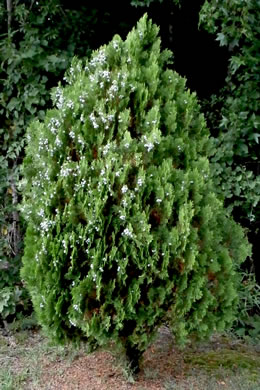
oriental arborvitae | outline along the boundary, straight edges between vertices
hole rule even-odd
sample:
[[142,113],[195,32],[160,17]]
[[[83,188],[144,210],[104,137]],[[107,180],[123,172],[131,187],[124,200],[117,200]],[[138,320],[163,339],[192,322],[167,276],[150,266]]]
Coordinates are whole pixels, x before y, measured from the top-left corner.
[[186,89],[184,79],[168,67],[171,63],[172,54],[168,51],[161,51],[157,28],[145,15],[123,41],[118,35],[107,45],[94,52],[87,63],[75,59],[65,76],[66,86],[59,85],[52,93],[54,109],[47,111],[44,122],[33,121],[27,132],[28,144],[23,168],[25,176],[23,214],[28,223],[23,261],[22,275],[30,292],[38,320],[49,336],[58,342],[86,340],[93,349],[113,341],[124,348],[134,371],[138,371],[141,357],[163,322],[169,319],[177,341],[183,341],[193,334],[204,337],[231,324],[236,312],[238,278],[236,269],[250,251],[240,227],[227,217],[225,211],[212,190],[208,160],[209,134],[195,95]]

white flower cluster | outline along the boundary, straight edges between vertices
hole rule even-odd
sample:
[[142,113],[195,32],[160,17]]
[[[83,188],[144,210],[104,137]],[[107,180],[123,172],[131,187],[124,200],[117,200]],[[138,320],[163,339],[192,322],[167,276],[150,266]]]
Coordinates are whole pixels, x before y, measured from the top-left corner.
[[123,170],[122,166],[120,169],[119,167],[119,170],[115,172],[115,176],[118,177],[120,176],[120,174]]
[[75,133],[72,129],[69,133],[69,135],[74,141],[75,137]]
[[108,91],[109,98],[112,99],[114,98],[116,93],[117,93],[119,89],[118,87],[117,80],[113,80],[112,84]]
[[81,105],[81,108],[83,108],[86,101],[86,99],[88,96],[89,95],[85,92],[83,92],[79,97],[79,101]]
[[40,210],[37,214],[38,216],[43,217],[44,217],[44,211],[45,210],[41,209]]
[[60,138],[57,136],[55,140],[55,144],[57,147],[61,147],[62,146],[62,142]]
[[[94,117],[89,119],[92,119],[92,123],[94,128],[100,127],[99,126],[96,121],[98,119],[102,120],[101,121],[105,126],[106,131],[108,128],[109,130],[109,124],[114,120],[114,116],[113,114],[109,114],[107,115],[100,111],[98,112],[99,118]],[[94,119],[95,123],[93,121]]]
[[154,144],[159,144],[159,142],[155,135],[151,141],[151,139],[149,140],[145,134],[142,138],[144,146],[147,150],[149,152],[154,148]]
[[99,128],[99,126],[96,120],[95,114],[92,112],[89,117],[92,124],[95,129]]
[[103,151],[102,152],[103,156],[106,156],[109,151],[111,148],[111,144],[109,143],[107,144],[103,147]]
[[32,186],[35,187],[40,187],[38,188],[42,187],[42,184],[40,180],[34,179],[36,180],[32,180]]
[[51,118],[49,124],[48,122],[48,127],[50,130],[52,134],[56,134],[58,129],[61,125],[60,121],[56,118]]
[[61,167],[60,176],[65,177],[71,176],[69,175],[72,173],[73,169],[66,166],[63,166]]
[[86,184],[86,180],[84,179],[82,179],[80,183],[75,185],[75,191],[79,191],[81,188],[85,188]]
[[43,182],[45,181],[49,183],[50,183],[50,181],[49,168],[45,168],[45,163],[43,162],[42,164],[43,168],[38,167],[38,171],[36,177],[35,175],[35,179],[32,182],[32,186],[35,187],[39,187],[43,188]]
[[77,177],[79,175],[80,167],[81,166],[77,165],[74,167],[69,167],[68,165],[69,161],[63,164],[60,171],[60,176],[63,177],[67,177],[71,175],[75,177]]
[[48,232],[50,228],[54,225],[55,225],[55,222],[53,221],[51,221],[46,218],[46,219],[43,220],[40,224],[41,235],[42,235],[43,237],[44,233]]
[[117,52],[119,49],[119,45],[117,41],[113,41],[113,47]]
[[79,135],[77,140],[80,145],[84,146],[85,144],[84,139],[80,136]]
[[39,140],[39,151],[43,150],[45,150],[43,149],[48,150],[48,145],[49,143],[47,138],[44,138],[40,137]]
[[90,65],[85,67],[85,71],[89,71],[89,66],[94,67],[94,68],[99,65],[101,65],[101,66],[105,64],[107,60],[106,54],[105,54],[104,50],[99,50],[97,54],[97,55],[94,56],[89,63],[89,64]]
[[81,312],[80,307],[79,309],[79,305],[74,304],[73,307],[75,311],[80,312]]
[[56,100],[56,105],[58,109],[62,109],[63,108],[64,100],[63,92],[62,88],[58,88],[57,87],[55,96]]
[[137,183],[137,188],[136,186],[135,191],[139,191],[138,190],[143,184],[144,183],[142,178],[138,178]]
[[125,184],[122,188],[122,193],[125,194],[128,190],[127,184],[126,186]]
[[133,238],[133,233],[127,228],[125,228],[122,234],[124,236],[131,238]]
[[98,71],[100,72],[98,73],[100,77],[109,82],[110,80],[111,74],[110,76],[110,71],[106,70],[102,71]]
[[146,126],[150,126],[151,124],[156,125],[157,124],[157,120],[152,120],[151,122],[147,121],[146,124]]
[[67,108],[72,109],[74,108],[74,104],[72,100],[68,100],[70,101],[67,101],[66,106]]
[[[75,69],[72,65],[69,70],[69,72],[71,80],[67,78],[66,74],[63,78],[66,82],[71,85],[72,83],[75,79]],[[78,63],[77,70],[80,71],[80,66]]]
[[123,198],[122,203],[123,207],[127,207],[128,204],[125,198],[124,200]]

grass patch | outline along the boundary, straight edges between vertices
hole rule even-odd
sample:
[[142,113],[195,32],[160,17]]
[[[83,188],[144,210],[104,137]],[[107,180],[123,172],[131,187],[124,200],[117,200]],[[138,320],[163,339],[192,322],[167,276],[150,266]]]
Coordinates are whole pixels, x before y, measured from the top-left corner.
[[189,363],[192,367],[199,367],[209,372],[213,372],[220,368],[228,370],[236,371],[241,369],[246,370],[252,375],[258,375],[260,371],[260,356],[257,354],[252,355],[252,352],[248,353],[234,350],[222,349],[218,351],[212,351],[200,353],[195,353],[187,355],[184,358],[185,363]]
[[[216,341],[189,346],[180,351],[174,348],[174,353],[168,339],[159,340],[158,351],[155,344],[149,364],[145,361],[140,376],[136,377],[132,376],[126,361],[121,352],[114,348],[108,348],[113,358],[110,366],[105,367],[104,375],[97,375],[95,380],[100,389],[112,388],[116,390],[122,389],[127,384],[134,390],[150,389],[177,390],[260,390],[260,355],[257,348],[227,338],[223,339],[219,337]],[[87,360],[92,367],[90,371],[87,366],[78,366],[78,372],[74,368],[85,358],[86,346],[78,350],[70,346],[58,347],[49,343],[47,339],[39,332],[27,331],[11,332],[7,335],[0,335],[0,390],[44,390],[48,388],[44,380],[64,378],[67,384],[71,382],[71,390],[77,389],[81,390],[89,387],[74,383],[74,374],[80,378],[85,375],[92,375],[97,366],[105,364],[103,359],[98,360],[98,354]]]

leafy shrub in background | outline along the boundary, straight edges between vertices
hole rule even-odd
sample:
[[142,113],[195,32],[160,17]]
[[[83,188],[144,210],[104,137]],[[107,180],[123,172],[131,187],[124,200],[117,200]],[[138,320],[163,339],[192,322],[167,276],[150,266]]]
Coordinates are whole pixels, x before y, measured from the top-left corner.
[[209,145],[207,128],[195,96],[186,89],[184,79],[166,67],[171,61],[171,51],[161,51],[157,28],[144,16],[123,42],[119,36],[115,36],[112,42],[96,51],[86,63],[74,60],[66,75],[67,86],[55,88],[52,95],[56,108],[48,111],[44,121],[34,120],[27,131],[28,143],[24,165],[25,180],[23,214],[28,223],[26,235],[22,274],[29,289],[38,318],[48,335],[58,342],[86,340],[93,349],[114,340],[124,348],[133,370],[138,371],[139,360],[162,322],[170,315],[173,331],[178,341],[183,341],[192,333],[204,338],[216,329],[221,330],[232,323],[236,310],[238,277],[236,269],[250,251],[241,228],[228,218],[212,189],[207,156]]
[[[211,0],[204,3],[200,13],[200,24],[210,32],[215,34],[221,46],[228,46],[230,53],[230,62],[225,87],[218,96],[213,96],[206,106],[206,114],[214,139],[215,149],[211,159],[214,179],[218,193],[225,199],[225,204],[233,214],[235,219],[251,230],[250,237],[255,249],[255,267],[258,268],[257,244],[259,232],[260,210],[259,206],[260,192],[259,157],[259,100],[260,96],[259,79],[260,69],[259,65],[260,55],[259,26],[260,6],[258,0],[235,0],[227,1]],[[256,275],[259,280],[260,276],[259,270]]]
[[[153,3],[160,2],[158,3],[163,3],[164,0],[130,0],[130,4],[135,7],[148,7]],[[172,2],[176,4],[176,5],[180,5],[180,0],[172,0]]]
[[217,35],[217,39],[221,46],[227,46],[230,51],[230,62],[225,86],[218,96],[213,96],[203,107],[213,136],[214,150],[211,159],[214,180],[218,194],[225,200],[225,204],[236,220],[249,229],[249,238],[253,246],[253,255],[255,278],[248,270],[253,267],[247,262],[246,274],[241,270],[243,281],[239,289],[239,305],[238,316],[233,328],[234,333],[240,337],[249,337],[255,341],[259,340],[260,321],[259,290],[260,273],[259,262],[259,233],[260,211],[259,205],[260,193],[259,154],[259,99],[260,95],[259,82],[260,69],[259,64],[260,57],[259,26],[260,7],[259,2],[254,0],[244,1],[233,0],[228,2],[211,0],[204,3],[200,13],[200,22],[209,32]]
[[238,315],[233,325],[232,329],[233,333],[237,336],[245,339],[249,339],[255,342],[260,342],[260,286],[256,282],[254,273],[244,272],[238,292],[239,296],[239,300]]

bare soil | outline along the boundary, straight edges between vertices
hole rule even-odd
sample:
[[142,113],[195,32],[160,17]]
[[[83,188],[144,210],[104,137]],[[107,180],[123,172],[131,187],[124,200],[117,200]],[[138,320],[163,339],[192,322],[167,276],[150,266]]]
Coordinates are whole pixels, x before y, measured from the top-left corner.
[[134,379],[127,369],[125,358],[110,350],[99,350],[91,354],[86,354],[84,348],[76,351],[68,347],[52,347],[40,332],[26,332],[6,336],[0,335],[0,390],[123,390],[127,389],[136,390],[215,390],[219,389],[228,390],[260,390],[260,349],[258,345],[253,347],[234,339],[217,336],[212,337],[210,342],[187,346],[183,351],[175,346],[171,333],[167,327],[162,327],[159,331],[157,341],[145,352],[141,367],[141,372]]

